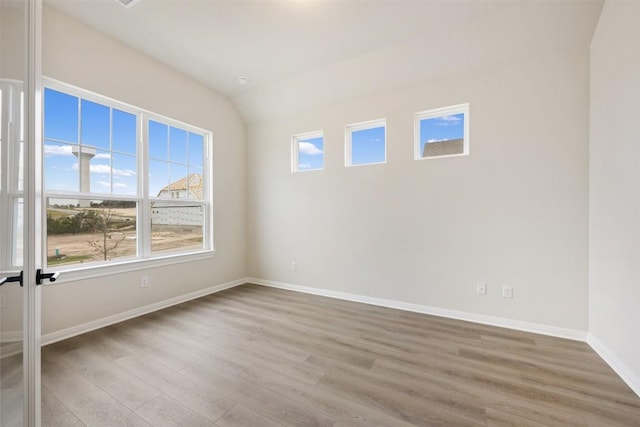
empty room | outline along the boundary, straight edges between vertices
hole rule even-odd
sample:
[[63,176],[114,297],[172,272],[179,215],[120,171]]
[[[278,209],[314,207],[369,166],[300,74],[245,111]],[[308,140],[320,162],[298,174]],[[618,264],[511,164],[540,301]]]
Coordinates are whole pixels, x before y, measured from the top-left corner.
[[629,0],[0,0],[0,426],[19,426],[257,426],[640,426],[640,1]]

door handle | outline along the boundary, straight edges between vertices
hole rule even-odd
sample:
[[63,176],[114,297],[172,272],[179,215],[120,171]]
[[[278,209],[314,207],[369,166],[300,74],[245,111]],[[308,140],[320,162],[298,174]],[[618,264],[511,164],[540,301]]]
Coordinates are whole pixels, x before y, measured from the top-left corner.
[[43,280],[47,279],[51,282],[55,282],[59,276],[61,272],[49,273],[44,273],[41,269],[37,269],[36,274],[36,285],[41,285]]
[[18,275],[11,276],[0,278],[0,286],[4,284],[4,283],[15,282],[19,282],[19,283],[22,288],[23,284],[23,273],[21,270]]

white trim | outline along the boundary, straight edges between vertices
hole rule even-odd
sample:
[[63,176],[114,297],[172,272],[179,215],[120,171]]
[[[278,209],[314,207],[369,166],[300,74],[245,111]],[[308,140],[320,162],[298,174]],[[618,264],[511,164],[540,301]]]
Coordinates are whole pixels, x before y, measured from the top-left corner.
[[162,301],[106,317],[47,334],[42,336],[42,346],[47,345],[98,329],[143,315],[198,298],[228,289],[247,283],[247,278],[241,278],[236,280],[231,281],[175,297]]
[[24,345],[24,335],[23,331],[17,330],[19,331],[10,331],[0,332],[0,359],[12,356],[17,354],[22,353]]
[[494,326],[551,336],[580,341],[586,341],[587,335],[586,331],[564,328],[485,315],[416,304],[399,301],[347,293],[273,281],[254,278],[248,278],[249,283],[270,287],[317,295],[344,300],[426,314]]
[[0,331],[0,343],[4,344],[7,343],[19,341],[22,342],[24,335],[23,336],[23,331],[19,330],[14,330],[16,331]]
[[591,333],[588,333],[587,342],[591,347],[620,377],[640,398],[640,377],[622,361],[600,340]]
[[83,280],[104,276],[164,266],[213,258],[215,255],[215,251],[209,250],[202,250],[198,252],[191,251],[181,252],[171,252],[165,255],[161,255],[151,256],[147,258],[133,257],[116,261],[100,262],[81,264],[72,264],[68,266],[70,270],[66,270],[64,265],[48,267],[47,271],[60,273],[60,276],[55,283],[44,283],[45,286],[54,286],[57,284],[74,281]]
[[[468,156],[469,154],[469,142],[470,112],[470,103],[466,103],[456,105],[421,111],[414,114],[414,160],[426,160],[442,158]],[[423,157],[420,151],[420,124],[422,120],[442,117],[454,114],[464,114],[463,145],[463,152],[456,154],[450,154],[438,156]]]
[[[345,167],[352,167],[382,164],[387,164],[387,127],[386,118],[379,119],[362,122],[347,125],[345,128]],[[366,163],[353,164],[352,153],[352,136],[353,132],[371,129],[375,129],[377,128],[383,128],[384,132],[384,158],[382,161]]]

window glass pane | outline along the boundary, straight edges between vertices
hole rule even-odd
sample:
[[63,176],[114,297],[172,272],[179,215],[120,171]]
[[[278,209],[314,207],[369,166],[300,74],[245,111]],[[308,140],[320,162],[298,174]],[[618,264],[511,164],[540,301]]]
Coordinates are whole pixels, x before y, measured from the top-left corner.
[[185,164],[187,163],[187,132],[181,129],[170,127],[170,161]]
[[136,195],[137,193],[136,157],[120,154],[112,154],[112,193],[117,194]]
[[82,145],[89,146],[97,148],[110,149],[110,108],[106,106],[86,100],[81,100],[81,127]]
[[46,190],[71,191],[79,191],[78,168],[77,156],[73,152],[77,153],[77,145],[72,145],[44,140],[44,184]]
[[149,130],[149,157],[153,159],[162,160],[169,160],[168,153],[168,126],[149,119],[148,132]]
[[54,139],[74,143],[78,143],[78,98],[45,87],[44,94],[44,138],[49,139]]
[[169,182],[169,164],[165,162],[153,161],[153,160],[149,162],[148,171],[149,169],[149,197],[161,197],[161,192],[164,188],[168,186]]
[[197,168],[193,167],[189,169],[189,191],[188,198],[194,200],[204,200],[204,172],[202,168]]
[[[136,248],[137,226],[137,209],[136,202],[92,200],[85,203],[72,199],[57,199],[50,198],[48,202],[47,211],[47,265],[76,264],[89,262],[104,261],[135,256],[137,252]],[[84,207],[78,207],[79,203],[89,205]]]
[[298,140],[298,164],[297,166],[299,171],[321,169],[323,168],[323,136]]
[[[188,192],[189,178],[187,175],[187,167],[182,165],[172,164],[170,166],[170,184],[168,189],[171,193],[169,197],[173,199],[188,199]],[[163,197],[167,197],[165,194]]]
[[153,202],[151,205],[151,227],[152,237],[151,244],[152,252],[175,251],[189,249],[199,249],[203,248],[203,225],[204,211],[203,206],[198,204],[190,205],[173,205],[169,202]]
[[188,144],[189,154],[188,163],[192,166],[203,167],[204,151],[204,136],[192,133],[189,133],[189,139]]
[[385,151],[385,127],[376,127],[374,128],[352,131],[351,136],[351,163],[354,165],[384,162],[386,158]]
[[12,265],[16,266],[23,265],[24,243],[23,235],[24,227],[24,199],[21,197],[15,199],[14,208],[13,231],[13,256]]
[[[96,150],[89,152],[86,151],[92,149],[88,147],[82,147],[85,157],[89,157],[89,161],[84,163],[81,162],[81,167],[86,168],[88,165],[90,169],[90,191],[93,193],[111,193],[111,158],[108,151]],[[81,171],[81,181],[83,176],[83,171]],[[81,182],[81,188],[83,183]]]
[[2,179],[3,174],[2,173],[2,153],[4,150],[4,141],[2,137],[3,133],[2,130],[3,124],[6,119],[3,115],[4,114],[3,107],[3,92],[0,87],[0,190],[2,190],[4,181]]
[[20,192],[24,191],[24,141],[22,140],[19,142],[18,157],[17,163],[18,167],[17,174],[18,174],[17,179],[17,190]]
[[112,111],[112,149],[115,151],[119,151],[125,153],[136,154],[137,150],[136,137],[136,115],[114,109]]
[[440,117],[428,118],[420,120],[419,136],[420,144],[419,152],[422,157],[429,157],[456,154],[462,154],[464,151],[464,140],[465,118],[464,112]]

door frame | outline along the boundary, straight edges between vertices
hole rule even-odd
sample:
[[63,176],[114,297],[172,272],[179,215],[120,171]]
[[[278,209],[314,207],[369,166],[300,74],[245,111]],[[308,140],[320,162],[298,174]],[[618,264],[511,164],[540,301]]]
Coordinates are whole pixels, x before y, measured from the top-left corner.
[[39,427],[41,423],[41,289],[36,284],[36,269],[41,268],[42,256],[41,225],[40,221],[42,206],[41,200],[42,174],[42,93],[41,89],[42,51],[42,0],[25,0],[25,40],[26,44],[25,77],[25,119],[24,176],[24,255],[23,259],[24,283],[23,299],[24,303],[23,316],[24,339],[23,356],[24,396],[24,425],[30,427]]

